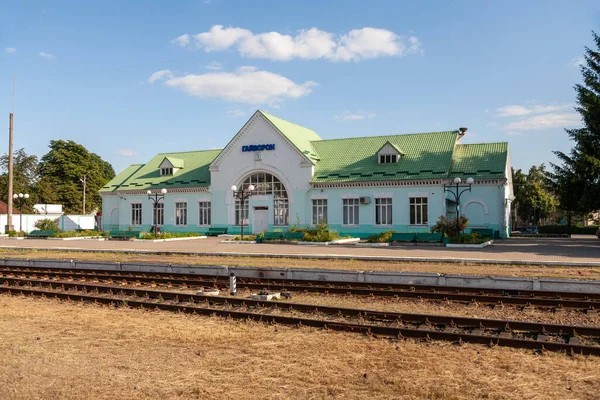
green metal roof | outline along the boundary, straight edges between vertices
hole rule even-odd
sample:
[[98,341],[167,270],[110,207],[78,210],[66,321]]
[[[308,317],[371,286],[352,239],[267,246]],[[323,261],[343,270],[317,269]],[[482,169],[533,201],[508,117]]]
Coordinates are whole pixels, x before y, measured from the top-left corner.
[[[104,186],[99,192],[109,192],[119,190],[143,190],[165,188],[201,187],[210,185],[210,176],[209,165],[222,150],[218,150],[197,151],[173,153],[161,153],[152,158],[147,164],[141,165],[133,165],[127,168]],[[161,176],[159,166],[166,157],[170,159],[175,158],[185,163],[186,169],[178,172],[173,175]]]
[[[339,139],[315,141],[311,143],[322,158],[316,165],[312,183],[329,182],[348,182],[398,180],[406,180],[446,178],[450,167],[453,151],[458,135],[458,131],[441,132]],[[377,152],[389,141],[396,149],[402,149],[403,156],[397,163],[383,164],[378,163]]]
[[453,178],[456,177],[465,178],[472,177],[475,179],[498,179],[505,178],[507,158],[508,156],[508,142],[498,142],[496,143],[468,144],[457,144],[453,156],[449,177]]
[[180,168],[178,169],[184,168],[184,161],[183,159],[169,156],[165,156],[163,160],[165,159],[169,161],[173,166],[175,168]]
[[322,140],[318,134],[312,130],[290,122],[271,115],[263,111],[259,110],[260,113],[266,118],[282,133],[314,164],[320,159],[319,155],[312,144],[312,141]]

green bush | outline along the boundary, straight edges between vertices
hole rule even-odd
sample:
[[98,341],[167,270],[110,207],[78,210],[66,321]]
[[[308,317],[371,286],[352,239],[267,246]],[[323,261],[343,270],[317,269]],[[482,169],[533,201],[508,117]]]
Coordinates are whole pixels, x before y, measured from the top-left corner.
[[338,232],[333,230],[331,232],[328,228],[328,224],[323,221],[311,228],[307,228],[306,230],[296,230],[299,232],[305,232],[304,241],[313,242],[326,242],[339,239],[340,237]]
[[[431,233],[442,233],[452,239],[456,239],[458,235],[459,231],[457,231],[457,222],[456,218],[450,219],[445,216],[440,216],[438,220],[435,225],[431,229]],[[461,216],[458,223],[460,232],[464,232],[464,231],[468,226],[468,218],[464,216]]]
[[94,237],[101,236],[103,235],[99,232],[95,230],[84,230],[82,231],[63,231],[55,233],[52,237],[62,238],[77,237]]
[[234,241],[255,241],[256,239],[256,235],[244,235],[244,236],[243,240],[240,235],[236,236],[235,235]]
[[37,220],[34,226],[38,229],[41,230],[50,230],[57,231],[61,230],[59,228],[56,220],[54,220],[46,218],[46,219]]
[[451,243],[462,244],[480,244],[485,242],[489,240],[486,238],[482,238],[480,234],[478,233],[472,233],[470,234],[463,234],[458,237],[451,240]]
[[25,232],[22,231],[18,232],[14,230],[9,230],[7,233],[9,237],[23,237],[25,236]]
[[370,243],[386,243],[390,242],[392,234],[397,232],[394,230],[389,230],[387,231],[372,235],[367,238],[367,242]]
[[145,240],[166,239],[175,238],[192,237],[196,237],[200,235],[196,232],[172,232],[162,231],[157,234],[154,233],[144,232],[139,235],[139,238]]
[[[568,234],[568,225],[546,225],[544,226],[538,226],[538,233],[543,234]],[[600,227],[599,225],[579,226],[571,225],[571,234],[595,235]]]

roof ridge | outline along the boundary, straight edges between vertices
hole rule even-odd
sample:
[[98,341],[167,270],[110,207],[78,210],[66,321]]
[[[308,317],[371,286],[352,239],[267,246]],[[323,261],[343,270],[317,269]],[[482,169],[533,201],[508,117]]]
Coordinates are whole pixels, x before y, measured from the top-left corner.
[[274,115],[259,109],[258,111],[268,118],[267,116],[273,117],[279,119],[288,123],[291,124],[295,125],[304,129],[306,129],[315,133],[317,132],[312,129],[296,123]]
[[311,141],[311,143],[314,142],[335,141],[338,140],[361,139],[369,139],[389,137],[406,136],[415,135],[438,134],[443,134],[441,133],[450,134],[456,134],[460,131],[457,130],[453,131],[448,131],[430,132],[414,133],[392,134],[385,135],[367,136],[350,137],[342,138],[324,139]]
[[221,151],[224,149],[211,149],[207,150],[195,150],[189,151],[173,152],[169,152],[157,153],[157,156],[161,155],[174,154],[193,153],[203,152],[214,151]]
[[500,142],[492,142],[474,143],[458,143],[456,144],[460,146],[475,145],[480,145],[499,144],[507,144],[507,146],[509,142],[507,141],[502,141]]

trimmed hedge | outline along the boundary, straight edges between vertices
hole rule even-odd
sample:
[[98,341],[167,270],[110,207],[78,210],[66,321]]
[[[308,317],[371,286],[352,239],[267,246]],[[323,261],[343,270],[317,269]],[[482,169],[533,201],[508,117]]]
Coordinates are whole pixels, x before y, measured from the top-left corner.
[[[568,225],[547,225],[545,226],[539,226],[537,231],[541,234],[568,234]],[[596,225],[583,226],[579,226],[571,225],[571,234],[595,235],[598,230],[600,226]]]

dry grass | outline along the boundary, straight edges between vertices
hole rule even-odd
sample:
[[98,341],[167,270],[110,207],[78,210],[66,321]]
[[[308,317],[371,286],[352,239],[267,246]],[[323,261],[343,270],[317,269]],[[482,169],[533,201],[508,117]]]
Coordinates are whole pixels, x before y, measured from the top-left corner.
[[381,261],[337,260],[315,260],[284,258],[209,256],[171,255],[152,255],[121,253],[86,252],[20,250],[0,248],[0,257],[85,260],[102,261],[128,261],[162,263],[177,263],[195,265],[213,265],[246,266],[262,268],[314,268],[348,270],[422,272],[453,274],[532,277],[568,278],[600,280],[600,267],[576,267],[512,265],[496,264],[456,263],[395,262]]
[[570,357],[555,353],[538,355],[530,351],[469,345],[460,347],[447,343],[392,342],[342,333],[333,333],[307,328],[299,329],[177,314],[113,308],[2,295],[0,299],[0,398],[87,399],[143,398],[158,399],[230,399],[234,398],[339,399],[597,399],[600,392],[600,359],[596,357]]

